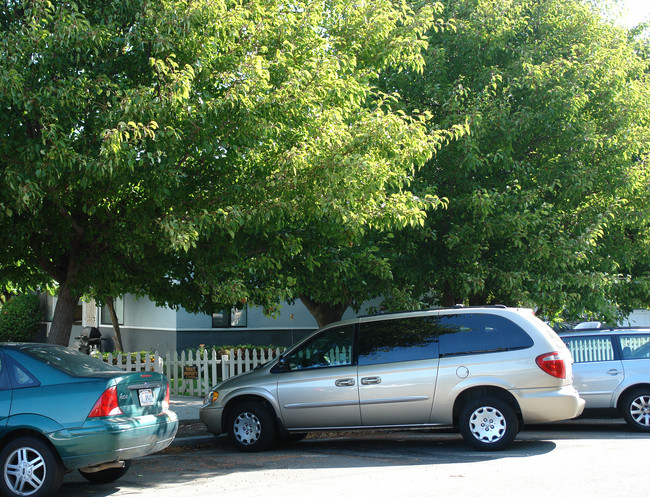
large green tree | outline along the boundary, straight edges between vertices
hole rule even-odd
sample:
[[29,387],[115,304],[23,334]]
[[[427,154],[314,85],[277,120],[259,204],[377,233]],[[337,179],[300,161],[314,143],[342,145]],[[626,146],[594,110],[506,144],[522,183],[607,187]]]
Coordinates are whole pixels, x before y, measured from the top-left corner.
[[604,19],[595,3],[578,0],[444,0],[446,18],[454,18],[458,32],[431,32],[426,56],[427,66],[423,76],[402,72],[383,79],[386,91],[399,91],[410,109],[429,110],[440,127],[467,122],[471,133],[442,150],[418,173],[417,184],[428,190],[432,188],[449,199],[449,208],[430,213],[426,225],[396,238],[393,272],[403,286],[447,305],[497,303],[534,306],[545,316],[573,318],[588,314],[616,320],[619,311],[650,303],[648,253],[648,153],[650,149],[650,85],[647,78],[648,60],[629,32]]
[[422,121],[391,110],[392,99],[376,90],[373,83],[384,69],[401,67],[416,72],[422,68],[423,34],[433,23],[430,7],[415,12],[400,0],[349,1],[211,0],[87,0],[81,1],[11,0],[0,5],[0,225],[4,242],[0,248],[0,280],[32,286],[56,281],[59,294],[49,341],[67,343],[78,298],[85,294],[104,300],[128,292],[150,295],[158,302],[204,311],[212,305],[246,301],[271,307],[294,281],[279,271],[279,255],[302,249],[289,228],[331,222],[352,232],[403,223],[403,218],[419,217],[431,198],[417,197],[404,190],[415,165],[427,161],[441,136],[428,133]]

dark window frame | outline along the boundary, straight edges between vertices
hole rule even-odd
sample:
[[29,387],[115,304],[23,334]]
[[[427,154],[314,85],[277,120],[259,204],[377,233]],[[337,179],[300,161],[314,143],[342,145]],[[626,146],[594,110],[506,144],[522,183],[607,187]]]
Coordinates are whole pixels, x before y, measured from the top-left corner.
[[[241,310],[234,307],[228,310],[223,310],[220,312],[213,313],[211,317],[212,321],[212,329],[248,328],[248,307],[244,306]],[[243,315],[243,322],[238,325],[235,316],[236,314]],[[222,315],[221,321],[217,321],[216,316]]]

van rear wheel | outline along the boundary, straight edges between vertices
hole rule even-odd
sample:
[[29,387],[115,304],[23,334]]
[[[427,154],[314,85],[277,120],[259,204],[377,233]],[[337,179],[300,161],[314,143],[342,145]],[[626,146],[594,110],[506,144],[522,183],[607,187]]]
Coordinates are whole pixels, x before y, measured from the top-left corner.
[[461,410],[459,421],[459,429],[465,441],[479,450],[490,451],[502,450],[511,444],[519,430],[519,423],[514,410],[508,403],[492,396],[468,401]]

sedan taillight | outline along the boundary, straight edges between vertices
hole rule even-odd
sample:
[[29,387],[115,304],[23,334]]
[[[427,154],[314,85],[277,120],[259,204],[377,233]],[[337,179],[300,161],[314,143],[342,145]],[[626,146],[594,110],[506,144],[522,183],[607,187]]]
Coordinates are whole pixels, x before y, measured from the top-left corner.
[[170,387],[169,382],[167,382],[166,387],[166,392],[165,397],[163,403],[163,411],[165,411],[169,410],[170,404]]
[[95,404],[88,417],[101,417],[118,415],[122,415],[124,413],[118,405],[117,390],[116,386],[113,386],[105,390]]
[[558,352],[550,352],[552,353],[543,354],[537,357],[536,360],[537,365],[546,373],[554,377],[562,379],[566,379],[566,366],[564,361]]

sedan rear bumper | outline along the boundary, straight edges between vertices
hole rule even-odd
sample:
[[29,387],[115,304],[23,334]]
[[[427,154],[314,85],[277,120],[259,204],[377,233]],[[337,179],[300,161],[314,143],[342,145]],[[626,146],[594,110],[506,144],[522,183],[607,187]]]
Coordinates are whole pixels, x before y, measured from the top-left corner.
[[57,448],[66,470],[71,470],[98,465],[103,463],[120,460],[128,460],[148,455],[163,450],[171,444],[178,429],[178,419],[176,414],[170,410],[154,415],[149,415],[133,418],[122,416],[116,416],[92,419],[87,420],[82,428],[70,430],[62,430],[48,435],[52,442]]

